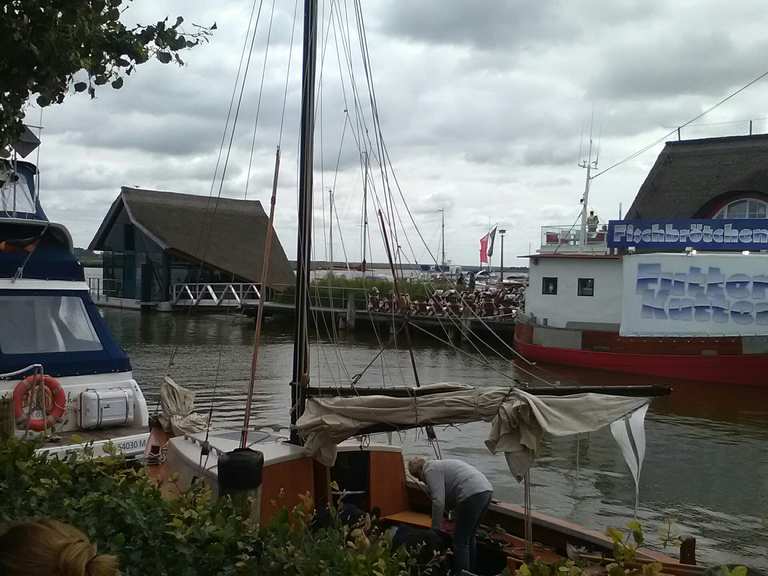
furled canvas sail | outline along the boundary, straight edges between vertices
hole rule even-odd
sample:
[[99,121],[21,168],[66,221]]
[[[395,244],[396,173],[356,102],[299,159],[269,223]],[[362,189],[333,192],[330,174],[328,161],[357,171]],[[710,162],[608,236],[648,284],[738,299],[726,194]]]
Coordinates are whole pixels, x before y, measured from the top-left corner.
[[591,432],[623,419],[648,405],[649,398],[617,396],[606,394],[586,393],[563,396],[535,396],[517,388],[486,387],[482,388],[465,387],[459,390],[404,398],[379,395],[375,396],[315,398],[307,399],[305,412],[297,423],[299,433],[304,440],[305,446],[317,460],[330,467],[335,461],[337,444],[351,437],[374,430],[406,428],[428,425],[455,424],[477,421],[492,422],[486,445],[492,453],[504,452],[511,471],[519,480],[532,463],[544,433],[561,436]]

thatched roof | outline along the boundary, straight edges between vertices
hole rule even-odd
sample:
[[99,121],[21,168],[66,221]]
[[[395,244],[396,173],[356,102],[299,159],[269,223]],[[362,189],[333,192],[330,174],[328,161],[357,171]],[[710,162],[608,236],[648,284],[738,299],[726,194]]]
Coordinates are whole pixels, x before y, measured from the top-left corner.
[[[120,195],[115,201],[89,246],[90,250],[104,250],[104,242],[121,211],[125,210],[132,224],[152,240],[162,249],[196,261],[202,261],[213,267],[255,282],[260,281],[268,218],[259,201],[222,198],[218,199],[188,194],[122,187]],[[269,284],[275,286],[293,284],[294,274],[279,240],[275,234],[272,247]]]
[[667,142],[657,159],[626,215],[627,219],[710,217],[719,207],[744,194],[754,197],[764,197],[768,202],[768,135],[713,138]]

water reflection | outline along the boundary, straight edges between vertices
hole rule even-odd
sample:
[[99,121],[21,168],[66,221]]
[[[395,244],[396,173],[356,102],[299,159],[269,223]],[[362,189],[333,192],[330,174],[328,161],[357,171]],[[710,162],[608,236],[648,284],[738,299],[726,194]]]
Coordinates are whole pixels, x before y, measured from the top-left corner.
[[[672,395],[654,401],[647,419],[647,455],[641,478],[639,515],[652,542],[660,546],[661,534],[671,525],[672,535],[696,535],[700,559],[711,562],[744,562],[768,570],[768,402],[766,389],[670,382],[591,371],[546,367],[545,378],[565,384],[631,384],[666,383],[674,387]],[[199,406],[212,409],[217,425],[236,424],[242,419],[253,336],[253,322],[231,315],[143,314],[105,309],[104,314],[116,337],[130,353],[137,377],[152,404],[156,403],[159,384],[165,374],[197,391]],[[634,514],[634,483],[608,431],[601,431],[587,437],[546,439],[533,474],[533,498],[536,509],[598,529],[625,524]],[[274,321],[265,326],[254,405],[254,423],[287,425],[292,357],[290,325]],[[493,482],[499,498],[522,503],[522,488],[511,477],[502,459],[488,454],[483,444],[488,425],[479,423],[438,429],[443,452],[466,460],[482,468]],[[458,381],[478,385],[510,385],[509,379],[456,351],[417,337],[413,344],[422,382]],[[325,343],[312,349],[313,384],[342,385],[367,365],[380,344],[372,330],[346,338],[338,347]],[[406,350],[391,350],[373,364],[360,382],[369,385],[400,385],[414,382]],[[410,452],[427,454],[431,451],[423,435],[412,431],[398,436]],[[493,368],[510,371],[510,360],[485,351]]]

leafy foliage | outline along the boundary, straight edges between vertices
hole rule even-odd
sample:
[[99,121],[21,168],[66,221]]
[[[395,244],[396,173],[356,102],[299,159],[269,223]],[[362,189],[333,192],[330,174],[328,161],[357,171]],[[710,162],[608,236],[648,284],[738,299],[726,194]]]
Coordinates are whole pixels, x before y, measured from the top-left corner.
[[261,545],[262,549],[257,567],[258,574],[265,576],[308,576],[312,575],[345,576],[393,576],[410,574],[415,562],[403,552],[392,553],[387,537],[376,530],[370,530],[370,525],[365,523],[350,527],[341,523],[335,510],[331,510],[331,522],[327,526],[313,529],[312,522],[314,516],[311,499],[307,496],[303,504],[290,511],[283,509],[268,527],[261,534]]
[[[613,543],[613,559],[599,565],[591,564],[581,559],[565,559],[555,563],[549,563],[538,560],[523,565],[515,571],[515,576],[656,576],[662,575],[663,565],[658,562],[638,562],[638,553],[645,541],[644,533],[642,527],[638,521],[632,520],[627,525],[626,531],[615,528],[608,528],[607,533]],[[735,567],[731,570],[725,566],[721,566],[718,576],[746,576],[747,570],[744,566]]]
[[[167,18],[154,24],[127,28],[119,19],[132,0],[0,0],[0,91],[0,149],[14,142],[21,132],[25,105],[30,97],[36,95],[36,103],[42,107],[62,102],[71,88],[76,92],[87,92],[93,99],[97,87],[109,84],[115,89],[120,89],[136,67],[154,57],[160,62],[184,65],[179,53],[209,39],[216,25],[209,28],[193,25],[192,31],[184,33],[182,26],[184,19],[179,15],[172,24]],[[84,71],[84,80],[75,82],[75,75]]]
[[209,492],[200,488],[185,493],[175,500],[163,499],[159,490],[149,479],[143,469],[131,467],[119,456],[97,459],[72,455],[62,461],[33,454],[34,445],[15,440],[0,443],[0,522],[42,517],[52,517],[77,526],[96,542],[101,552],[117,554],[125,575],[154,574],[162,575],[237,574],[241,569],[236,564],[247,560],[255,542],[255,531],[240,517],[227,500],[213,500]]
[[0,444],[0,523],[43,517],[56,518],[76,526],[88,534],[102,553],[117,554],[124,575],[259,575],[296,576],[329,574],[344,576],[392,576],[409,573],[413,563],[404,553],[391,553],[389,541],[382,534],[363,526],[345,527],[334,512],[330,524],[321,529],[311,530],[313,511],[310,499],[291,511],[283,509],[271,523],[259,532],[253,523],[241,517],[229,499],[214,499],[208,489],[198,487],[170,500],[162,497],[160,488],[149,479],[143,469],[132,467],[120,456],[97,459],[73,455],[61,461],[34,454],[35,445],[12,439]]

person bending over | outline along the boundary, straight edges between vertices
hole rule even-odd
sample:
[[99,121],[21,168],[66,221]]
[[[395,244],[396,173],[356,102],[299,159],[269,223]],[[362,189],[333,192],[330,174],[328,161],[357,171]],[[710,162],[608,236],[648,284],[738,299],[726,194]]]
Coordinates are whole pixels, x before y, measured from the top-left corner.
[[445,510],[453,510],[455,518],[454,543],[454,573],[461,574],[462,570],[473,570],[476,563],[476,533],[482,516],[490,504],[493,491],[492,485],[480,471],[463,461],[454,459],[432,460],[416,457],[409,461],[408,468],[411,475],[426,484],[432,501],[432,529],[439,531]]

